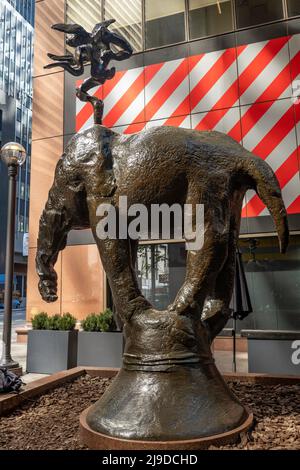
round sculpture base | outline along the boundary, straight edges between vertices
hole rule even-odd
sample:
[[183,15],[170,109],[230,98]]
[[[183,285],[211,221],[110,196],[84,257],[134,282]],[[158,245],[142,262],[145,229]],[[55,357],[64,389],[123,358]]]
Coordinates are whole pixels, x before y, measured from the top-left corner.
[[193,317],[180,316],[175,313],[154,311],[134,318],[125,326],[126,344],[122,368],[104,394],[81,418],[81,429],[83,442],[90,448],[107,449],[196,449],[219,443],[230,442],[251,425],[252,419],[248,411],[237,399],[223,379],[216,367],[212,356],[206,330],[200,322],[196,323]]
[[87,416],[92,407],[90,407],[83,412],[80,417],[80,442],[91,450],[204,450],[212,446],[216,447],[228,444],[232,444],[238,441],[241,434],[249,430],[253,422],[253,415],[249,414],[245,422],[238,427],[225,433],[203,438],[187,440],[165,441],[149,441],[122,439],[113,437],[94,431],[87,423]]

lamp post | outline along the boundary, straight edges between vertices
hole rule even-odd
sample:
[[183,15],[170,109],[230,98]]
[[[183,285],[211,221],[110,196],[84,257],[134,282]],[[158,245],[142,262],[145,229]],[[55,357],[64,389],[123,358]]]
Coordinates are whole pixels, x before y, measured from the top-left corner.
[[3,345],[2,356],[0,362],[0,366],[11,369],[18,368],[19,364],[11,358],[11,338],[12,316],[12,305],[13,283],[14,261],[15,222],[16,194],[16,187],[18,171],[19,167],[26,161],[26,152],[23,146],[18,143],[11,142],[3,146],[1,150],[1,160],[6,163],[8,170],[9,185],[8,186],[8,208],[7,227],[6,250],[5,279],[5,286],[3,335]]

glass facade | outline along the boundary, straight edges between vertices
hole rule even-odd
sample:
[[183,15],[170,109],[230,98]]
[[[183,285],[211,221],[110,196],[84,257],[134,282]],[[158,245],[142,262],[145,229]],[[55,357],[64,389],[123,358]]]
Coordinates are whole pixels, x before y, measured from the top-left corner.
[[0,1],[0,88],[4,93],[20,102],[21,106],[31,110],[32,108],[32,81],[33,59],[33,27],[20,15],[11,6],[7,1]]
[[298,0],[287,0],[288,14],[290,17],[300,15],[300,1]]
[[90,32],[94,25],[104,19],[116,18],[116,23],[110,28],[115,28],[131,42],[135,52],[152,49],[195,39],[217,35],[243,28],[259,25],[289,17],[300,15],[300,0],[163,0],[85,0],[66,0],[67,22],[72,23],[78,23],[84,26]]
[[35,3],[33,0],[7,0],[18,13],[29,23],[33,26],[34,25],[34,21]]
[[282,0],[236,0],[236,7],[237,27],[240,28],[256,25],[273,21],[278,20],[283,18],[283,4]]
[[190,0],[189,5],[189,14],[190,38],[192,39],[219,34],[233,30],[233,14],[231,1],[225,0],[218,2],[215,0]]
[[[291,237],[289,252],[283,256],[279,252],[278,241],[276,237],[264,237],[256,239],[241,239],[240,244],[246,277],[253,309],[253,313],[237,324],[238,331],[245,328],[256,329],[267,329],[300,330],[300,324],[299,310],[300,306],[300,236],[296,235]],[[137,268],[139,284],[145,297],[158,309],[165,309],[174,299],[185,278],[186,254],[184,243],[173,243],[165,244],[146,244],[139,247]],[[230,320],[228,327],[232,326]]]
[[0,149],[2,146],[2,110],[0,110]]
[[[10,140],[14,140],[22,144],[26,150],[28,157],[25,164],[19,172],[17,190],[16,219],[16,254],[21,255],[22,251],[23,234],[28,232],[29,206],[30,164],[32,117],[32,99],[33,95],[32,82],[33,66],[34,14],[35,0],[0,0],[0,94],[5,97],[0,103],[2,118],[2,144]],[[4,223],[0,231],[7,232]],[[1,186],[0,194],[6,202],[6,194],[1,195]],[[5,234],[0,239],[5,240]]]
[[179,0],[165,1],[157,0],[145,0],[145,31],[146,49],[154,48],[171,44],[175,44],[184,41],[186,38],[185,23],[185,0]]
[[241,240],[240,244],[243,255],[244,264],[250,292],[254,313],[247,320],[249,327],[256,329],[267,329],[300,330],[300,319],[299,315],[300,303],[300,237],[296,235],[290,237],[290,245],[287,253],[283,255],[279,254],[278,241],[276,237],[263,237],[255,239],[245,240]]
[[129,41],[135,51],[140,51],[143,49],[142,26],[142,0],[106,0],[104,3],[104,18],[105,20],[113,18],[117,21],[111,28],[116,30]]
[[138,253],[137,270],[139,284],[143,294],[157,309],[164,309],[175,299],[177,292],[183,282],[185,275],[186,254],[185,245],[182,243],[172,243],[168,244],[160,244],[140,245]]
[[79,24],[83,26],[87,31],[91,32],[96,23],[102,22],[102,0],[85,0],[84,2],[81,0],[66,0],[66,14],[68,23],[75,24]]

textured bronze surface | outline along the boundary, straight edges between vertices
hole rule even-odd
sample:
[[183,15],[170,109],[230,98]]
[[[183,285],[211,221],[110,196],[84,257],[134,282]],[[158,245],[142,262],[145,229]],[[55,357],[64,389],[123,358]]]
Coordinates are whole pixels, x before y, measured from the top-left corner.
[[[226,135],[216,132],[204,132],[168,127],[153,128],[136,135],[123,136],[99,125],[73,136],[56,168],[55,180],[41,219],[36,264],[40,279],[39,288],[43,299],[49,303],[57,300],[57,278],[54,268],[59,252],[65,248],[68,231],[91,227],[109,281],[117,311],[125,325],[126,344],[123,367],[114,382],[99,402],[94,405],[87,415],[87,423],[94,431],[123,439],[165,441],[200,438],[228,432],[242,425],[248,418],[248,413],[229,390],[215,367],[210,348],[211,342],[226,324],[231,312],[229,306],[232,295],[235,267],[235,254],[239,233],[242,202],[247,189],[254,189],[271,212],[278,233],[281,252],[285,252],[288,242],[287,216],[278,182],[270,167]],[[104,202],[113,204],[118,210],[119,196],[128,196],[128,206],[141,202],[149,209],[152,204],[175,203],[205,204],[204,246],[200,251],[188,251],[186,277],[173,303],[164,311],[158,311],[141,295],[135,272],[137,242],[130,240],[100,240],[95,231],[99,220],[96,214],[97,207]]]
[[106,434],[102,434],[93,430],[87,422],[87,416],[90,410],[89,408],[80,415],[80,441],[91,450],[177,450],[205,450],[212,446],[218,446],[230,444],[233,444],[239,440],[241,435],[249,430],[253,423],[253,415],[249,414],[248,418],[244,423],[233,430],[224,433],[202,438],[170,441],[155,441],[122,439],[111,437]]

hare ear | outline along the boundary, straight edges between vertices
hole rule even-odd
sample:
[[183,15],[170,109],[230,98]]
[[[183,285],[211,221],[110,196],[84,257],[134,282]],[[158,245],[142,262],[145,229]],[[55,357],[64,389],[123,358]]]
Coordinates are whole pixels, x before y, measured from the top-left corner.
[[114,19],[110,19],[105,21],[102,23],[102,27],[103,26],[106,28],[110,26],[112,24],[116,22],[116,20]]
[[56,24],[52,25],[52,29],[57,30],[61,32],[63,32],[67,34],[84,35],[89,35],[89,33],[81,26],[77,24],[66,24],[58,23],[60,24]]

